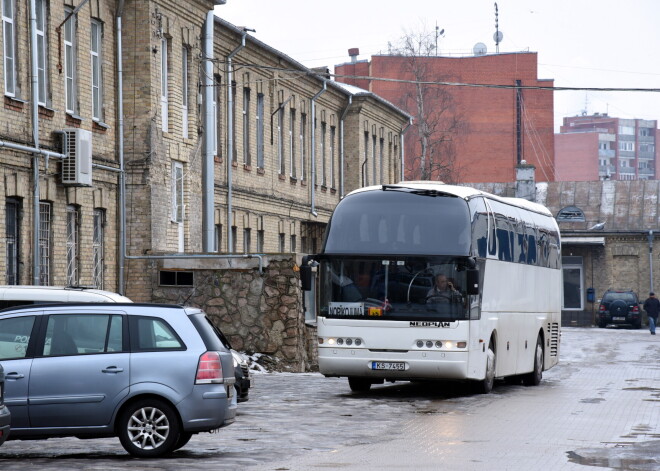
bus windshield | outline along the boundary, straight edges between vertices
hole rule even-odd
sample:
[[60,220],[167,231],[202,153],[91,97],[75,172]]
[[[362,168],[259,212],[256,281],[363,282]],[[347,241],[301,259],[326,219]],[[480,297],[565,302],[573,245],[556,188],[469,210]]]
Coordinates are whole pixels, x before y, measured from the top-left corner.
[[407,189],[389,189],[358,193],[348,196],[337,205],[330,222],[323,251],[327,254],[446,255],[469,255],[471,240],[471,229],[468,205],[463,199],[435,191],[418,191]]
[[466,269],[468,265],[468,257],[433,256],[422,257],[404,256],[392,257],[382,256],[378,257],[324,256],[319,261],[319,307],[321,316],[331,318],[347,318],[358,319],[455,321],[469,319],[469,297],[466,293]]

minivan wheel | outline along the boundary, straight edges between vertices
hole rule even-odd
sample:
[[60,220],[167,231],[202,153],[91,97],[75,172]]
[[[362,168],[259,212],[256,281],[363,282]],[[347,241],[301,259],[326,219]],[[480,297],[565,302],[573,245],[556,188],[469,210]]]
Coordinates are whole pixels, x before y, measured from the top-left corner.
[[174,450],[180,438],[180,428],[177,416],[173,408],[163,401],[156,399],[143,399],[132,404],[124,411],[119,420],[118,435],[121,443],[127,452],[136,457],[157,457],[169,453]]

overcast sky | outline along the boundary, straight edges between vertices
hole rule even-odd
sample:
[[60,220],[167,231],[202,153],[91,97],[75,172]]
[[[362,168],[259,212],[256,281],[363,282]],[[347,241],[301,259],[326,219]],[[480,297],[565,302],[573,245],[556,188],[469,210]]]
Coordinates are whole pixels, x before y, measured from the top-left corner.
[[[349,62],[348,49],[356,46],[360,51],[359,59],[369,59],[372,54],[387,53],[388,42],[395,43],[409,31],[444,29],[444,35],[438,39],[438,55],[470,55],[476,43],[485,43],[488,53],[495,53],[495,3],[491,0],[336,0],[325,2],[314,0],[228,0],[226,5],[216,7],[216,14],[234,25],[256,29],[252,35],[308,67],[329,66],[332,73],[334,65]],[[554,86],[600,88],[660,88],[660,0],[498,0],[498,26],[503,35],[498,52],[538,51],[539,79],[554,79]],[[588,112],[608,113],[615,117],[660,120],[660,92],[556,91],[555,96],[555,128],[557,132],[563,117]]]

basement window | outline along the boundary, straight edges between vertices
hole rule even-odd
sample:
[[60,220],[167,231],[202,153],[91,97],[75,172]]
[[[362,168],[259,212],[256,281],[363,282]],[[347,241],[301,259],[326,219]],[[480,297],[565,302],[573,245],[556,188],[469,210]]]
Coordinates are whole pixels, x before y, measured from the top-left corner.
[[159,284],[162,286],[185,286],[192,287],[194,279],[192,271],[171,271],[161,270],[159,273]]

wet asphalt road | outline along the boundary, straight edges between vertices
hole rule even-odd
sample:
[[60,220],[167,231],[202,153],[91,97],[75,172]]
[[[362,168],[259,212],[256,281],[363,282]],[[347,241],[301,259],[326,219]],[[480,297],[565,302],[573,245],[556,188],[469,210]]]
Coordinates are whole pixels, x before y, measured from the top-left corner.
[[28,469],[51,470],[244,470],[396,470],[400,469],[503,470],[655,470],[660,469],[660,336],[650,336],[646,330],[564,328],[559,365],[544,373],[544,381],[537,387],[514,386],[499,382],[491,395],[474,395],[466,385],[454,383],[400,383],[376,386],[367,394],[352,394],[345,379],[325,378],[317,374],[255,374],[249,402],[240,404],[236,423],[213,434],[196,435],[185,448],[159,460],[139,460],[127,456],[117,439],[79,440],[74,438],[7,442],[0,448],[0,470]]

